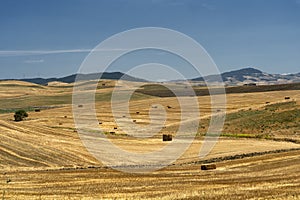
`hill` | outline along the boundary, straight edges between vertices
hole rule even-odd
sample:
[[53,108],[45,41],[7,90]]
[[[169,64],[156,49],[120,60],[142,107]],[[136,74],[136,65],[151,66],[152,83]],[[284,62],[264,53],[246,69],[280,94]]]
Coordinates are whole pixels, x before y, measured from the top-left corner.
[[[254,68],[244,68],[242,69],[236,70],[222,73],[221,76],[224,83],[229,86],[243,85],[245,84],[254,83],[258,85],[268,85],[281,84],[296,83],[300,82],[300,73],[290,74],[270,74],[259,70]],[[105,72],[101,73],[79,74],[74,74],[67,76],[59,78],[38,78],[16,79],[12,80],[23,81],[33,83],[41,85],[46,85],[51,82],[75,83],[76,78],[83,81],[96,80],[100,78],[102,79],[119,80],[121,79],[126,81],[137,82],[148,82],[147,80],[136,77],[131,76],[121,72]],[[219,84],[220,80],[218,75],[207,75],[209,76],[195,78],[190,80],[191,81],[201,85],[210,84]],[[174,82],[182,82],[179,80],[177,81],[171,81]],[[10,78],[5,80],[11,80]]]
[[[224,83],[228,85],[241,85],[251,83],[255,83],[261,85],[276,84],[280,84],[291,83],[300,82],[300,73],[292,74],[270,74],[259,70],[254,68],[244,68],[242,69],[236,70],[222,73],[221,76]],[[209,76],[194,78],[196,79],[192,79],[192,81],[206,81],[209,83],[218,82],[219,80],[217,75],[209,75]]]
[[24,79],[20,79],[20,81],[23,81],[38,84],[42,85],[46,85],[50,82],[57,82],[70,83],[74,83],[76,79],[76,78],[80,80],[95,80],[100,78],[103,79],[119,80],[120,79],[128,81],[139,82],[146,82],[146,80],[141,79],[133,77],[123,73],[119,72],[103,72],[105,73],[101,73],[81,74],[75,74],[59,78],[34,78]]
[[295,101],[287,101],[273,104],[268,104],[260,109],[255,109],[241,110],[237,112],[231,113],[226,116],[226,120],[223,132],[224,136],[250,137],[273,138],[290,138],[290,141],[295,141],[300,142],[299,140],[291,140],[296,137],[300,130],[300,126],[299,122],[300,118],[300,105]]
[[[291,83],[287,84],[267,85],[250,86],[246,85],[238,86],[233,86],[227,87],[225,88],[226,94],[245,93],[265,92],[276,91],[277,91],[300,90],[300,83]],[[148,95],[162,97],[188,96],[192,95],[187,91],[184,85],[176,85],[176,88],[174,87],[176,94],[174,93],[166,87],[162,85],[158,84],[148,84],[136,90],[136,92]],[[207,96],[211,94],[223,94],[223,90],[217,87],[211,88],[210,90],[206,87],[202,87],[194,86],[193,88],[196,96]]]
[[[0,108],[0,187],[2,191],[2,199],[116,199],[120,198],[135,199],[147,198],[152,199],[234,199],[237,194],[244,199],[256,198],[269,199],[276,197],[281,194],[282,199],[299,199],[299,167],[300,163],[299,156],[300,148],[299,143],[299,122],[300,118],[299,103],[295,100],[300,99],[299,90],[294,90],[254,93],[227,94],[226,111],[228,115],[220,138],[208,156],[204,158],[199,158],[199,151],[203,144],[203,136],[208,128],[211,105],[209,96],[199,96],[199,105],[201,112],[201,119],[197,137],[187,151],[171,165],[158,171],[145,174],[141,173],[137,174],[120,172],[111,169],[95,159],[87,150],[80,139],[75,126],[72,108],[72,84],[63,85],[53,82],[46,86],[14,81],[2,81],[0,85]],[[133,119],[135,123],[127,122],[126,127],[139,125],[143,126],[152,123],[155,127],[157,121],[162,119],[154,111],[150,118],[150,109],[157,109],[160,104],[166,111],[166,117],[165,125],[158,134],[148,138],[136,138],[126,134],[122,128],[116,122],[111,111],[111,96],[113,80],[101,80],[95,98],[95,106],[100,127],[104,130],[93,133],[96,140],[103,133],[115,145],[125,151],[137,153],[146,153],[161,149],[170,143],[162,142],[161,134],[174,134],[181,123],[181,106],[176,98],[161,98],[144,95],[137,92],[130,102],[129,113],[124,115],[123,111],[118,111],[115,116],[124,119]],[[13,121],[13,113],[16,106],[28,109],[29,118],[18,123]],[[200,170],[201,164],[213,162],[217,165],[217,169],[210,171]],[[151,166],[151,160],[144,159],[143,164],[132,166],[137,170]],[[151,84],[142,89],[154,92],[159,89],[157,85]],[[178,145],[186,143],[186,137],[173,138]],[[248,90],[260,88],[263,86],[240,86]],[[89,84],[96,81],[87,81],[80,84]],[[120,159],[119,167],[123,167],[123,160]],[[175,84],[180,89],[186,86]],[[109,150],[115,158],[119,156]],[[90,115],[86,115],[83,119],[89,119]],[[42,109],[36,113],[37,107]],[[121,89],[128,90],[128,86]],[[287,96],[292,99],[286,101]],[[162,153],[159,157],[166,156]]]

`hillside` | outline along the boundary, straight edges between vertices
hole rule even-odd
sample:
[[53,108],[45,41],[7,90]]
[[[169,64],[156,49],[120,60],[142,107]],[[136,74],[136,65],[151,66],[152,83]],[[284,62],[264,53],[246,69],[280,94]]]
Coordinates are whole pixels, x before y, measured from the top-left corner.
[[[300,83],[291,83],[289,84],[264,85],[250,86],[246,85],[240,86],[231,86],[225,87],[226,94],[245,93],[265,92],[272,91],[281,91],[296,90],[300,90]],[[176,92],[177,97],[178,96],[188,96],[192,95],[186,90],[186,86],[184,85],[174,85],[166,83],[164,87],[164,85],[158,84],[149,84],[142,87],[136,90],[136,92],[148,95],[162,97],[175,97],[175,94],[165,86],[171,86],[173,87]],[[196,96],[207,96],[211,94],[221,94],[225,92],[221,89],[217,87],[212,87],[209,91],[207,87],[201,86],[194,86],[193,88]]]
[[[259,70],[254,68],[245,68],[241,69],[222,73],[221,76],[225,84],[230,85],[241,85],[249,83],[255,83],[259,85],[280,84],[293,83],[300,82],[300,73],[292,74],[283,74],[285,75],[277,74],[270,74]],[[218,76],[214,75],[209,75],[209,76],[192,79],[192,81],[199,81],[203,82],[205,80],[209,83],[219,82],[218,81]]]
[[117,80],[121,79],[127,81],[142,82],[146,82],[146,80],[141,79],[133,77],[123,73],[119,72],[103,72],[105,73],[101,73],[81,74],[75,74],[59,78],[36,78],[24,79],[20,79],[20,81],[24,81],[42,85],[46,85],[50,82],[57,82],[70,83],[74,83],[76,79],[81,81],[98,80],[101,76],[101,79],[103,79]]
[[[299,173],[299,154],[300,150],[299,137],[299,105],[296,100],[300,98],[299,90],[287,90],[277,91],[227,94],[227,118],[222,135],[210,153],[204,158],[199,158],[199,151],[204,143],[203,136],[207,130],[211,108],[209,96],[198,96],[201,118],[198,134],[189,148],[175,162],[163,169],[154,172],[143,174],[126,173],[111,169],[94,158],[84,146],[75,127],[72,109],[72,84],[63,84],[55,82],[45,86],[16,81],[1,81],[0,86],[0,184],[2,199],[117,199],[121,198],[132,199],[200,199],[233,199],[237,195],[243,199],[257,198],[268,199],[279,195],[284,199],[298,199],[300,195],[298,189],[300,184]],[[95,132],[101,137],[105,135],[114,144],[120,148],[130,152],[143,153],[154,151],[162,148],[169,144],[161,140],[161,134],[174,134],[181,120],[181,108],[176,98],[172,97],[162,98],[143,94],[136,92],[130,101],[129,114],[125,114],[121,111],[115,114],[120,117],[135,120],[134,124],[126,124],[126,126],[146,126],[150,123],[149,110],[157,108],[157,103],[165,109],[167,116],[165,127],[161,129],[159,133],[149,138],[136,138],[124,133],[123,129],[116,122],[112,116],[110,99],[115,81],[111,80],[101,80],[98,84],[96,96],[96,107],[99,124],[103,131]],[[29,116],[24,121],[18,122],[13,121],[13,113],[17,107],[27,109]],[[208,171],[199,170],[204,163],[213,163],[217,165],[217,169]],[[152,166],[151,160],[145,159],[141,165],[134,165],[135,169]],[[158,85],[147,85],[143,90],[156,91]],[[179,145],[186,143],[186,138],[173,138]],[[124,88],[121,84],[120,89],[128,90],[131,85],[124,82]],[[86,81],[79,84],[95,84],[95,81]],[[153,114],[150,120],[157,119],[158,115]],[[123,160],[119,159],[118,166],[122,166]],[[36,105],[40,108],[39,112],[35,112]],[[292,98],[285,100],[286,95]],[[120,155],[111,154],[115,158]],[[253,192],[253,188],[261,193]],[[161,154],[162,158],[166,155]]]
[[[43,96],[37,91],[26,97],[14,98],[4,98],[0,105],[0,125],[1,150],[0,155],[0,168],[9,169],[28,168],[74,168],[82,166],[101,165],[84,149],[75,128],[72,110],[72,103],[70,94],[71,88],[64,88],[66,93],[61,95],[61,87],[43,86],[43,90],[47,90]],[[221,140],[213,151],[208,157],[209,160],[219,156],[226,157],[232,155],[232,151],[236,154],[269,151],[299,147],[293,142],[266,140],[261,142],[260,138],[285,138],[299,140],[299,104],[292,100],[284,100],[285,95],[295,99],[300,98],[298,91],[283,91],[278,92],[227,94],[227,117],[222,135],[231,139]],[[134,152],[151,150],[155,147],[160,147],[164,146],[158,134],[152,138],[141,140],[128,137],[116,123],[110,110],[110,88],[99,88],[96,105],[98,119],[101,123],[101,127],[114,143],[123,148]],[[162,98],[145,96],[136,94],[131,100],[130,117],[136,121],[136,125],[145,125],[149,123],[149,105],[159,104],[164,106],[168,115],[166,126],[159,134],[166,133],[174,133],[180,122],[180,106],[175,98]],[[199,130],[200,136],[190,148],[177,163],[191,162],[197,160],[197,154],[202,143],[202,137],[207,129],[210,115],[210,102],[208,96],[198,96],[202,118]],[[24,122],[13,122],[13,111],[16,106],[27,109],[29,116]],[[242,136],[257,140],[254,145],[242,140],[234,140]],[[40,112],[34,111],[35,106],[40,106]],[[23,91],[31,90],[30,85],[27,89],[23,87]],[[266,98],[270,99],[270,103],[266,104]],[[275,130],[282,130],[280,133]],[[10,89],[15,88],[10,85]],[[125,114],[117,113],[121,116]],[[241,145],[245,147],[241,150]],[[232,147],[227,149],[228,145]]]
[[262,107],[258,108],[253,108],[243,109],[237,112],[227,114],[225,124],[223,130],[223,136],[232,137],[241,137],[273,139],[282,139],[295,142],[300,144],[300,104],[295,101],[284,101],[279,103],[269,104],[269,103]]
[[[290,83],[296,83],[300,82],[300,73],[290,74],[270,74],[259,70],[254,68],[245,68],[237,70],[222,73],[221,76],[224,83],[229,86],[235,86],[253,83],[260,85],[287,84]],[[103,73],[79,74],[75,74],[59,78],[36,78],[18,79],[15,80],[19,81],[23,81],[42,85],[46,85],[51,82],[75,83],[75,79],[83,81],[98,80],[101,76],[101,79],[119,80],[121,79],[126,81],[139,82],[148,82],[147,80],[136,77],[131,76],[121,72],[105,72]],[[195,78],[190,80],[194,84],[202,85],[209,84],[219,84],[219,76],[215,75],[207,75],[209,76]],[[173,82],[182,82],[179,80],[177,81],[170,81]]]

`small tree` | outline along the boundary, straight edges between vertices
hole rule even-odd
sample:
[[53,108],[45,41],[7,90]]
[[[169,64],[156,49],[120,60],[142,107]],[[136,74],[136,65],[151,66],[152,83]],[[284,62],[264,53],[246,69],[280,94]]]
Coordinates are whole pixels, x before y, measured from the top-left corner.
[[26,111],[24,110],[19,110],[15,112],[14,117],[16,122],[21,121],[25,118],[29,116],[28,115]]

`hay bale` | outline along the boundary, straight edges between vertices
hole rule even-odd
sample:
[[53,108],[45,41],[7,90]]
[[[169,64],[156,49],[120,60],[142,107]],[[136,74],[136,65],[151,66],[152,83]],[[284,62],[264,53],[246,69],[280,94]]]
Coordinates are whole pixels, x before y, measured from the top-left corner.
[[172,135],[170,134],[163,134],[163,141],[172,141]]
[[216,169],[216,164],[205,164],[201,165],[201,170],[209,170]]
[[257,86],[257,84],[255,83],[246,83],[242,86]]
[[289,100],[290,98],[291,97],[287,96],[286,95],[285,100]]
[[40,112],[42,110],[38,109],[33,110],[36,112]]

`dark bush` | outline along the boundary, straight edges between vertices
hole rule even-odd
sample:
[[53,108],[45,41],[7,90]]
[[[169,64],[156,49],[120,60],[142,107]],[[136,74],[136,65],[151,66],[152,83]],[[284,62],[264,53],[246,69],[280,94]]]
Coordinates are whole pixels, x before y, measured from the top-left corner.
[[24,110],[19,110],[15,112],[14,117],[15,121],[21,121],[25,118],[29,116],[28,115],[26,111]]

